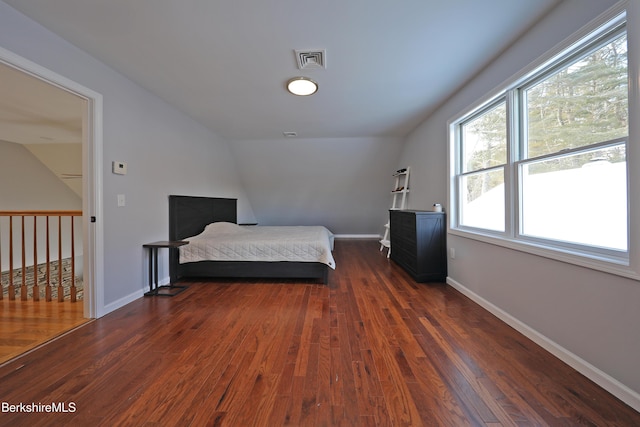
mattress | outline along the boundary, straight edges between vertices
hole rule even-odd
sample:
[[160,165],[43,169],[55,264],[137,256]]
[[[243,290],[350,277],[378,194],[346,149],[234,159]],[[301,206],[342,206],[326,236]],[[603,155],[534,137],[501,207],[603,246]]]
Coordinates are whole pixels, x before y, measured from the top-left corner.
[[323,263],[335,270],[335,261],[332,255],[334,236],[328,229],[322,226],[240,226],[236,224],[224,222],[217,222],[208,225],[201,234],[186,238],[189,244],[181,247],[179,262],[184,263],[203,261],[263,261],[274,262],[283,261]]

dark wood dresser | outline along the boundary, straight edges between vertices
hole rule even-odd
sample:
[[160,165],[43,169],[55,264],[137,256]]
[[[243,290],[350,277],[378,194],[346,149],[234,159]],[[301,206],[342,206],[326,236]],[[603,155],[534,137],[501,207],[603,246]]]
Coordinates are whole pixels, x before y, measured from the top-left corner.
[[446,241],[446,218],[444,213],[440,212],[408,210],[390,210],[390,219],[391,259],[402,267],[418,282],[445,282],[447,274]]

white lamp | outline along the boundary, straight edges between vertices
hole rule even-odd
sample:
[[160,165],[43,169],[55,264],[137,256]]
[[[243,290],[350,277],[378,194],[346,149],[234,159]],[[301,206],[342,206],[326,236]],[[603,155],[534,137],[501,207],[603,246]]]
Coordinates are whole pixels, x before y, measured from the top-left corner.
[[306,77],[296,77],[291,79],[287,83],[287,90],[291,93],[298,96],[306,96],[314,94],[318,89],[318,84],[312,80]]

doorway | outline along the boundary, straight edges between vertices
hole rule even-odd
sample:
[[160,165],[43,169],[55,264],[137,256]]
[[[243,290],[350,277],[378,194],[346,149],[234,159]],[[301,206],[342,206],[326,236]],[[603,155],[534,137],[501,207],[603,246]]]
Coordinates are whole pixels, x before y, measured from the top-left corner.
[[[6,144],[32,145],[31,154],[50,170],[49,174],[60,178],[58,185],[68,186],[68,192],[76,192],[81,210],[81,235],[82,259],[80,267],[82,274],[82,301],[76,302],[75,310],[78,318],[64,324],[63,328],[72,328],[90,319],[103,315],[102,248],[102,221],[100,197],[101,192],[102,122],[102,96],[99,94],[0,47],[0,89],[3,95],[0,104],[7,100],[20,108],[7,111],[5,106],[0,105],[0,123],[3,131],[0,138]],[[47,310],[36,309],[36,318],[46,310],[59,317],[68,317],[69,313],[52,301]],[[4,206],[0,206],[0,210],[13,209],[10,198],[5,198]],[[34,314],[23,307],[15,313],[28,316]],[[70,161],[75,156],[80,164]],[[59,155],[51,155],[52,151],[60,151]],[[14,186],[19,186],[18,182],[10,182]],[[10,76],[3,80],[1,76]]]

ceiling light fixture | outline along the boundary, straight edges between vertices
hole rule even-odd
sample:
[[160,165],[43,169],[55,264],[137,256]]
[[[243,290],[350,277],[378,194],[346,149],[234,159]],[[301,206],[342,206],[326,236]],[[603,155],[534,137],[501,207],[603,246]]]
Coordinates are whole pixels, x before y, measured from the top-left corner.
[[287,90],[291,93],[298,96],[308,96],[314,94],[318,89],[318,84],[312,80],[306,77],[296,77],[291,79],[287,83]]

